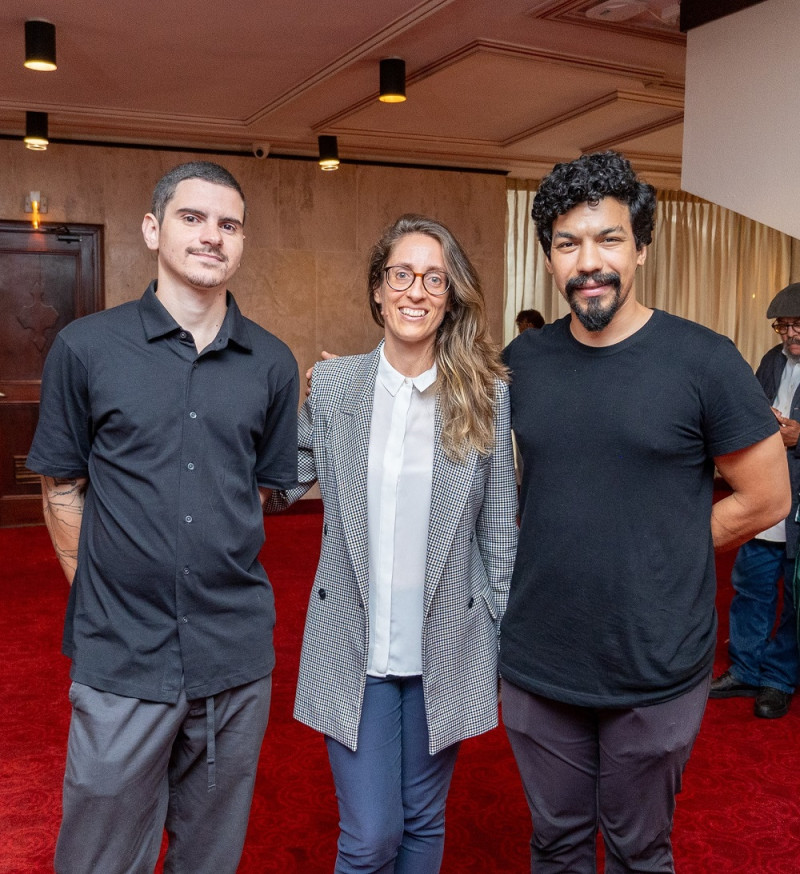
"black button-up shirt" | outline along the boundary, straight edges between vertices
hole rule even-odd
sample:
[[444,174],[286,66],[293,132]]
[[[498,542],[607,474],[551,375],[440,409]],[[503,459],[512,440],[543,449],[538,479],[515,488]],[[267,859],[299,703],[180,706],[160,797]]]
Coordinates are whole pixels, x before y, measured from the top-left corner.
[[39,422],[27,463],[37,473],[56,478],[88,477],[75,580],[69,596],[63,647],[73,661],[71,678],[92,687],[122,695],[163,702],[175,702],[183,683],[188,699],[206,697],[267,675],[273,668],[274,599],[267,576],[257,557],[265,537],[258,487],[285,489],[296,485],[296,415],[299,387],[296,362],[285,344],[242,315],[230,293],[225,319],[215,340],[198,355],[191,334],[180,327],[156,298],[154,282],[141,299],[72,322],[59,333],[47,358],[43,376]]

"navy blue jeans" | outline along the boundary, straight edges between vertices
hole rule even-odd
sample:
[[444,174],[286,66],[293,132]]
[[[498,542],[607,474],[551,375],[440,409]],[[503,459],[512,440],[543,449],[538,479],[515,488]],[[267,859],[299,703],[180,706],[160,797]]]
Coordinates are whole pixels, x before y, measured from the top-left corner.
[[[794,692],[798,670],[798,649],[793,592],[794,561],[786,558],[784,544],[753,539],[740,546],[730,578],[735,592],[730,609],[729,653],[732,673],[739,681],[757,686],[768,686],[790,693]],[[783,579],[783,604],[777,627],[773,636],[776,619],[780,580]]]
[[433,755],[428,753],[428,734],[421,678],[417,676],[377,678],[367,676],[356,753],[326,735],[326,742],[339,805],[340,829],[335,874],[437,874],[440,869],[444,846],[445,804],[459,746],[455,744]]

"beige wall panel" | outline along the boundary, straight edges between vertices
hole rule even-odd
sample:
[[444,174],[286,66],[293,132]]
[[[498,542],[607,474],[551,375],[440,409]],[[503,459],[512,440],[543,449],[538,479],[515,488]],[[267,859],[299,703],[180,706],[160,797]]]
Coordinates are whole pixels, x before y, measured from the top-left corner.
[[[390,168],[371,166],[362,166],[358,168],[357,235],[356,244],[366,263],[370,249],[380,236],[383,229],[405,213],[420,213],[437,219],[437,205],[434,190],[434,177],[441,175],[441,171],[430,171],[402,168]],[[504,184],[502,178],[497,179],[498,184]]]
[[[328,254],[317,259],[317,294],[316,303],[317,325],[317,348],[314,352],[314,361],[321,349],[342,354],[355,354],[368,351],[375,347],[382,336],[382,331],[373,320],[369,309],[366,273],[366,257],[360,253],[354,251]],[[301,362],[301,368],[306,366],[306,362]]]
[[278,244],[283,249],[303,249],[321,252],[332,251],[352,251],[355,246],[357,195],[357,168],[343,164],[338,171],[322,172],[315,162],[279,161],[280,189],[279,199],[280,233]]
[[[505,186],[504,176],[365,165],[344,165],[335,173],[322,173],[314,162],[210,156],[232,171],[244,187],[248,208],[243,266],[230,284],[244,313],[289,343],[303,371],[323,348],[348,354],[373,348],[380,333],[368,314],[365,287],[365,266],[370,248],[386,225],[404,212],[421,212],[444,221],[456,233],[480,272],[485,287],[493,337],[500,337],[503,305]],[[105,294],[107,307],[138,297],[155,273],[154,257],[143,244],[140,228],[143,215],[149,210],[152,188],[162,173],[180,162],[206,156],[146,149],[53,145],[44,153],[33,153],[14,141],[0,141],[0,164],[5,182],[0,189],[0,217],[25,221],[24,200],[28,191],[39,190],[48,202],[47,222],[102,224],[105,229]]]

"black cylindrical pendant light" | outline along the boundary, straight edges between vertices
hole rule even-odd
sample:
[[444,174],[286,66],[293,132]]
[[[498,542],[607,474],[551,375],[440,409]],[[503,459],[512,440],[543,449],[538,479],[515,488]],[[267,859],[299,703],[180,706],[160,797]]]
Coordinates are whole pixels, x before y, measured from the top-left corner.
[[329,171],[338,169],[339,164],[337,136],[328,135],[318,135],[319,160],[319,164],[322,170]]
[[26,130],[24,140],[26,147],[33,150],[45,151],[49,143],[48,130],[48,113],[29,111],[26,114]]
[[383,102],[392,103],[402,102],[406,100],[405,87],[405,61],[400,58],[385,58],[380,61],[380,77],[379,100]]
[[25,22],[25,59],[24,66],[30,69],[40,71],[52,71],[57,69],[56,58],[56,39],[55,24],[42,20],[30,20]]

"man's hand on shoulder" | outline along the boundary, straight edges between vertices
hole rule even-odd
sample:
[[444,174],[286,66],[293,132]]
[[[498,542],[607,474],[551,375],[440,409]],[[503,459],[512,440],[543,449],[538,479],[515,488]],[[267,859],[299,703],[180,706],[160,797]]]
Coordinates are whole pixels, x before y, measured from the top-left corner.
[[[313,371],[313,366],[306,371],[305,376],[307,385],[306,390],[306,396],[309,396],[311,392],[312,375]],[[321,353],[321,360],[329,360],[341,357],[337,354],[328,352],[323,350]]]

